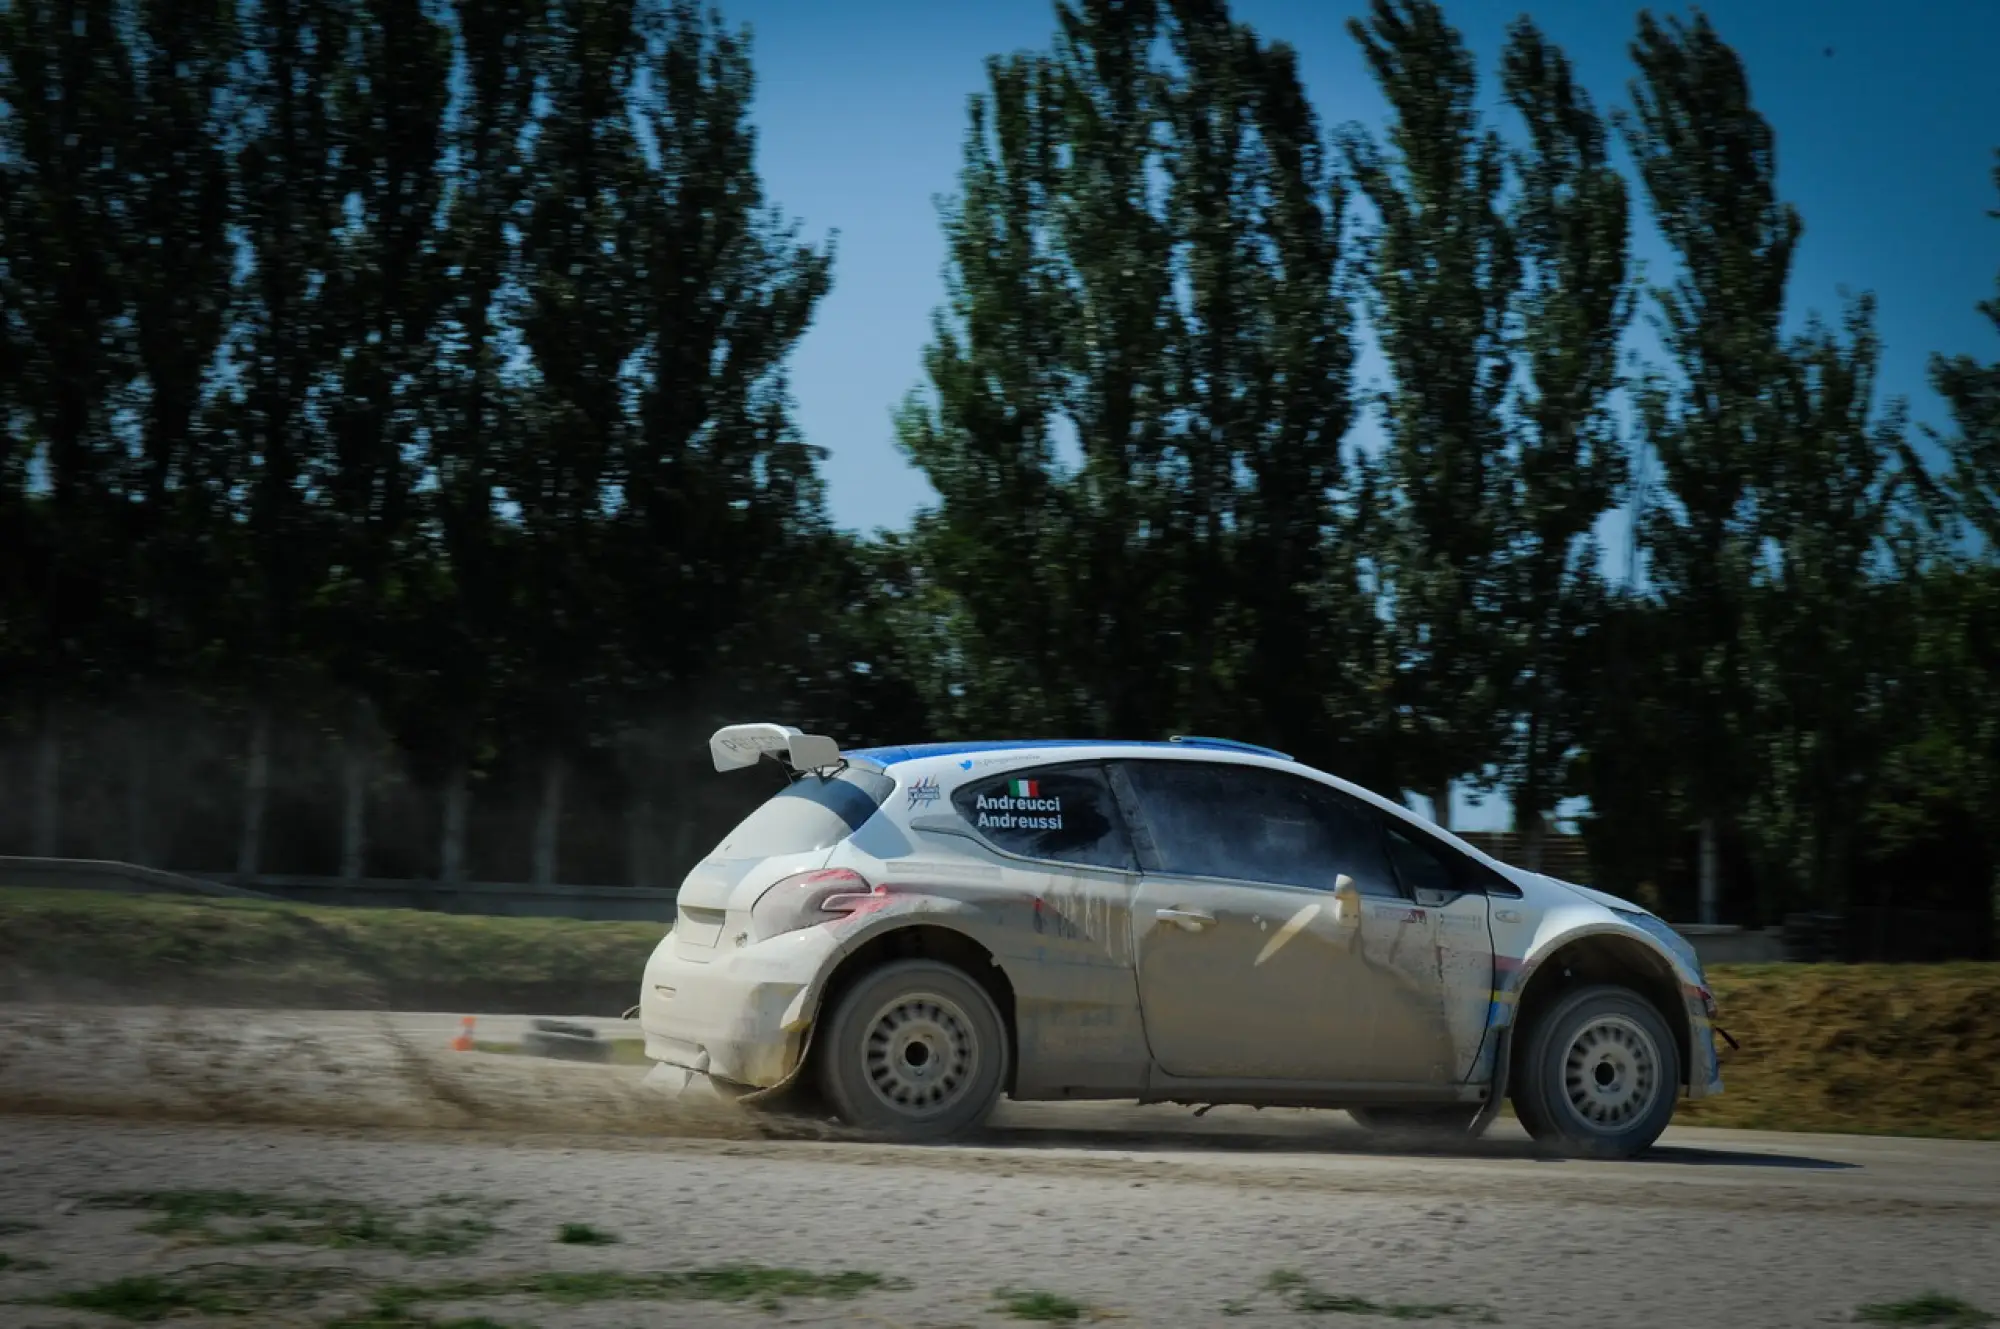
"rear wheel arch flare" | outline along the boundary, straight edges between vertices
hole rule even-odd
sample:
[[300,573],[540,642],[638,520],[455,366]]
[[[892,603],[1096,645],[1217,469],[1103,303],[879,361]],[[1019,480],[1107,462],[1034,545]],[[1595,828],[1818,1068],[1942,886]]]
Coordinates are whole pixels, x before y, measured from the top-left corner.
[[814,1025],[836,1008],[844,993],[869,972],[897,960],[925,958],[954,967],[985,989],[999,1011],[1008,1042],[1008,1092],[1012,1092],[1018,1068],[1018,1038],[1015,991],[1011,980],[990,949],[959,930],[931,922],[894,928],[872,937],[839,963],[826,982],[816,1007]]
[[1567,991],[1603,983],[1628,988],[1654,1007],[1677,1041],[1683,1086],[1693,1073],[1689,1051],[1691,1030],[1681,984],[1670,963],[1643,942],[1614,933],[1595,933],[1567,942],[1535,965],[1517,1002],[1515,1056],[1522,1056],[1535,1021]]

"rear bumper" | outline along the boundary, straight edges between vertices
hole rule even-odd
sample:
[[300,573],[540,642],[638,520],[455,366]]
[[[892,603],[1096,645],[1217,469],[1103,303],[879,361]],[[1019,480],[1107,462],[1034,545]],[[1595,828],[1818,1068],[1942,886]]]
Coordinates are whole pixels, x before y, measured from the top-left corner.
[[839,947],[826,928],[811,928],[742,948],[713,950],[704,962],[681,958],[671,933],[659,944],[645,969],[639,1004],[639,1020],[648,1058],[750,1088],[771,1088],[784,1082],[796,1070],[815,1009],[819,986]]

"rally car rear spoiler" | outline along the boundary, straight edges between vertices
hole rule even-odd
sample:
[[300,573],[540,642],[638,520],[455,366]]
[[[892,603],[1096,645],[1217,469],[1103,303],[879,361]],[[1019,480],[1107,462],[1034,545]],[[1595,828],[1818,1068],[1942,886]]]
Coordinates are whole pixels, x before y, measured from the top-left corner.
[[721,772],[751,767],[767,757],[782,761],[795,771],[804,772],[834,765],[841,760],[837,742],[830,737],[806,734],[795,727],[766,722],[724,726],[709,739],[709,749],[715,769]]

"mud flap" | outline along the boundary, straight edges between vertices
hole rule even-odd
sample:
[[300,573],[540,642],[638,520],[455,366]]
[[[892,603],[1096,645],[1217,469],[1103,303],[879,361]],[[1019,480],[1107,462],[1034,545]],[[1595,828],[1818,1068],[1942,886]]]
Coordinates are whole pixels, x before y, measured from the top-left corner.
[[706,1073],[664,1063],[656,1063],[641,1081],[642,1085],[677,1103],[700,1105],[734,1106],[743,1095],[716,1081]]
[[1511,1022],[1499,1028],[1495,1054],[1495,1067],[1489,1097],[1465,1132],[1468,1139],[1479,1139],[1498,1115],[1505,1101],[1509,1085],[1511,1066],[1511,1043],[1515,1025]]

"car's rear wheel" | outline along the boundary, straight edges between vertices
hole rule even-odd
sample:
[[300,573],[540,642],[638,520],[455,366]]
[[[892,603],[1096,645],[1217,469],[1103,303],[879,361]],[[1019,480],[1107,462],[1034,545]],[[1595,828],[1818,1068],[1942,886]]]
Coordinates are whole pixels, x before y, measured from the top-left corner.
[[1353,1107],[1347,1109],[1348,1115],[1365,1129],[1382,1134],[1440,1141],[1467,1139],[1482,1110],[1479,1104],[1444,1104]]
[[944,1139],[975,1127],[992,1111],[1006,1083],[1008,1046],[1002,1017],[987,990],[955,967],[928,959],[894,962],[866,974],[837,1001],[818,1049],[820,1083],[830,1105],[844,1123],[870,1134],[911,1141]]
[[1573,1156],[1613,1159],[1629,1158],[1643,1152],[1659,1138],[1674,1114],[1680,1082],[1680,1051],[1667,1023],[1653,1005],[1627,988],[1603,985],[1581,989],[1560,999],[1533,1023],[1516,1067],[1511,1093],[1520,1122],[1538,1142]]

